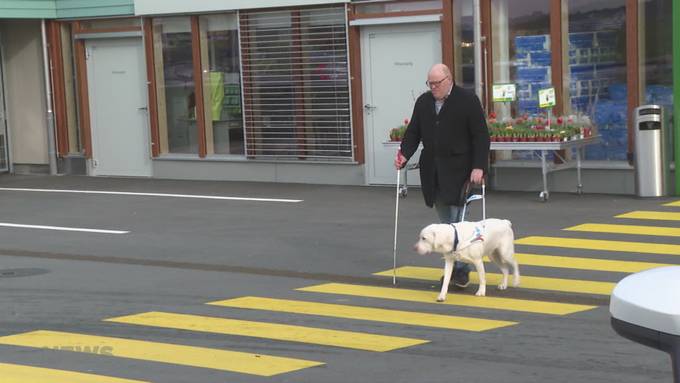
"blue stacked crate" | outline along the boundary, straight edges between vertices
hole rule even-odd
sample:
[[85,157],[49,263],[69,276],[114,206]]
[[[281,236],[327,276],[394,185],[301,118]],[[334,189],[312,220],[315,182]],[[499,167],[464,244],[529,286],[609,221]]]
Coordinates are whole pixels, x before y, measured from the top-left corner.
[[570,64],[585,64],[591,62],[592,50],[594,43],[594,38],[595,36],[593,32],[580,32],[578,33],[569,33],[568,39],[569,41],[569,50]]
[[[645,96],[646,103],[658,105],[662,106],[665,114],[667,118],[665,119],[668,126],[665,127],[669,132],[673,132],[673,125],[672,127],[673,119],[673,90],[672,86],[656,85],[646,85]],[[671,150],[670,156],[673,157],[673,151]]]
[[518,89],[518,114],[525,114],[534,115],[539,113],[537,91],[550,86],[551,78],[550,66],[551,62],[550,45],[549,35],[531,35],[529,36],[516,36],[514,41],[515,43],[515,50],[516,82]]
[[660,105],[664,107],[666,113],[672,112],[673,98],[673,89],[671,86],[655,85],[647,85],[646,88],[645,95],[646,103]]
[[593,120],[598,129],[598,133],[601,137],[600,143],[593,145],[587,147],[585,158],[589,160],[626,160],[627,154],[627,104],[625,86],[621,87],[618,83],[614,85],[615,90],[610,92],[618,98],[611,100],[602,100],[594,105],[594,111]]
[[586,150],[586,159],[593,160],[626,160],[627,150],[627,108],[625,84],[620,83],[625,77],[625,64],[616,58],[617,54],[617,48],[621,35],[617,32],[604,31],[600,32],[582,32],[569,34],[569,49],[570,91],[572,112],[591,115],[601,137],[600,144],[588,146]]
[[570,33],[568,37],[569,47],[570,96],[572,111],[576,113],[582,113],[587,114],[591,103],[594,89],[595,75],[595,69],[593,53],[595,36],[594,32],[581,32],[577,33]]
[[[515,36],[515,59],[514,64],[516,68],[516,74],[515,79],[517,86],[518,92],[517,96],[518,100],[517,104],[518,114],[538,115],[541,111],[538,105],[538,90],[550,87],[551,81],[551,73],[550,69],[551,61],[550,44],[549,35],[533,35],[529,36]],[[513,151],[512,158],[518,160],[532,160],[536,159],[535,154],[530,151]]]
[[597,108],[602,111],[604,119],[602,122],[606,136],[601,139],[606,145],[606,160],[626,161],[627,157],[628,145],[627,116],[627,88],[625,84],[626,72],[625,62],[617,58],[617,50],[622,36],[619,32],[601,31],[595,34],[598,59],[596,63],[596,72],[600,87],[598,89],[598,103]]

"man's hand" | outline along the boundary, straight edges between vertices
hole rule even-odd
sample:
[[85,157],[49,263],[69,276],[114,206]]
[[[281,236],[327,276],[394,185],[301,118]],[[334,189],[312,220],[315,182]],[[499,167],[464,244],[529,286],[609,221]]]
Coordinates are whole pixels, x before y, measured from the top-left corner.
[[400,149],[397,152],[394,162],[395,167],[397,170],[401,169],[406,165],[407,161],[407,160],[403,155]]
[[474,184],[480,184],[484,181],[483,180],[484,173],[482,169],[473,169],[470,176],[470,181]]

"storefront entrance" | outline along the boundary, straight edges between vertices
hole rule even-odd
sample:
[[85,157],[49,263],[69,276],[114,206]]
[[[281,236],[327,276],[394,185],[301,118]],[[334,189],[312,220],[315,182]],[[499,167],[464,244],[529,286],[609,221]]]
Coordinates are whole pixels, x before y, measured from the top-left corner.
[[[361,31],[362,71],[364,90],[364,122],[366,133],[367,154],[366,159],[368,184],[394,184],[396,180],[396,173],[392,162],[397,149],[396,144],[386,144],[389,139],[389,131],[403,124],[405,119],[410,119],[415,100],[427,89],[425,82],[429,68],[434,64],[441,61],[441,35],[439,23],[415,23],[372,26],[364,26]],[[420,181],[418,176],[415,172],[408,177],[409,185],[419,185]],[[418,153],[409,162],[417,163]]]
[[9,171],[9,157],[7,133],[6,112],[6,106],[4,96],[4,82],[3,63],[2,48],[0,45],[0,172],[5,172]]
[[135,38],[119,38],[117,39],[101,39],[90,40],[86,42],[87,58],[88,88],[90,104],[92,139],[92,160],[90,168],[90,175],[133,176],[152,176],[152,166],[149,147],[150,140],[146,122],[147,118],[146,82],[144,62],[144,52],[141,39]]

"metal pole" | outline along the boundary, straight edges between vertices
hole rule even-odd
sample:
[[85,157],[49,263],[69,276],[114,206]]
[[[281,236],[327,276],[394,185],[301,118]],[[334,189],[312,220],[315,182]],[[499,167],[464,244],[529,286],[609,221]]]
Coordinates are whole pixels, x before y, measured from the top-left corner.
[[55,133],[54,114],[52,104],[52,91],[49,60],[47,38],[45,19],[41,19],[42,48],[44,72],[44,76],[46,95],[45,93],[47,110],[47,130],[48,156],[50,171],[50,175],[57,175]]
[[680,107],[680,0],[673,0],[672,7],[672,27],[673,35],[672,39],[673,61],[673,106],[674,154],[675,170],[674,174],[675,180],[675,195],[680,195]]
[[475,91],[479,98],[483,100],[483,88],[482,69],[483,65],[482,60],[482,42],[481,31],[480,0],[474,0],[473,4],[473,23],[474,45],[474,57],[475,79]]

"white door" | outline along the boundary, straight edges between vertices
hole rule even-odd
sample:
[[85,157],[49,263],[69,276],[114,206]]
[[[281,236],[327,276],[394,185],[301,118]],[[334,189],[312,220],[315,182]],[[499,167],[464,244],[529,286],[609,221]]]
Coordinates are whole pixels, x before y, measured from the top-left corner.
[[[441,61],[441,35],[439,23],[420,23],[416,24],[399,24],[362,27],[361,36],[363,92],[364,102],[364,121],[367,153],[366,160],[368,184],[393,184],[397,181],[393,161],[397,148],[396,144],[387,144],[390,129],[397,127],[410,118],[415,101],[419,95],[428,90],[425,84],[427,73],[432,65]],[[408,185],[420,185],[418,171],[411,171],[408,175]],[[417,163],[418,153],[408,163]]]
[[6,109],[4,95],[4,81],[2,48],[0,46],[0,172],[7,172],[9,169],[9,156],[7,134],[6,113]]
[[151,176],[152,168],[149,145],[150,140],[146,122],[147,118],[146,80],[144,62],[144,52],[141,39],[137,38],[117,38],[119,39],[91,40],[86,42],[89,99],[92,137],[92,160],[90,164],[90,174],[95,175],[130,176]]

